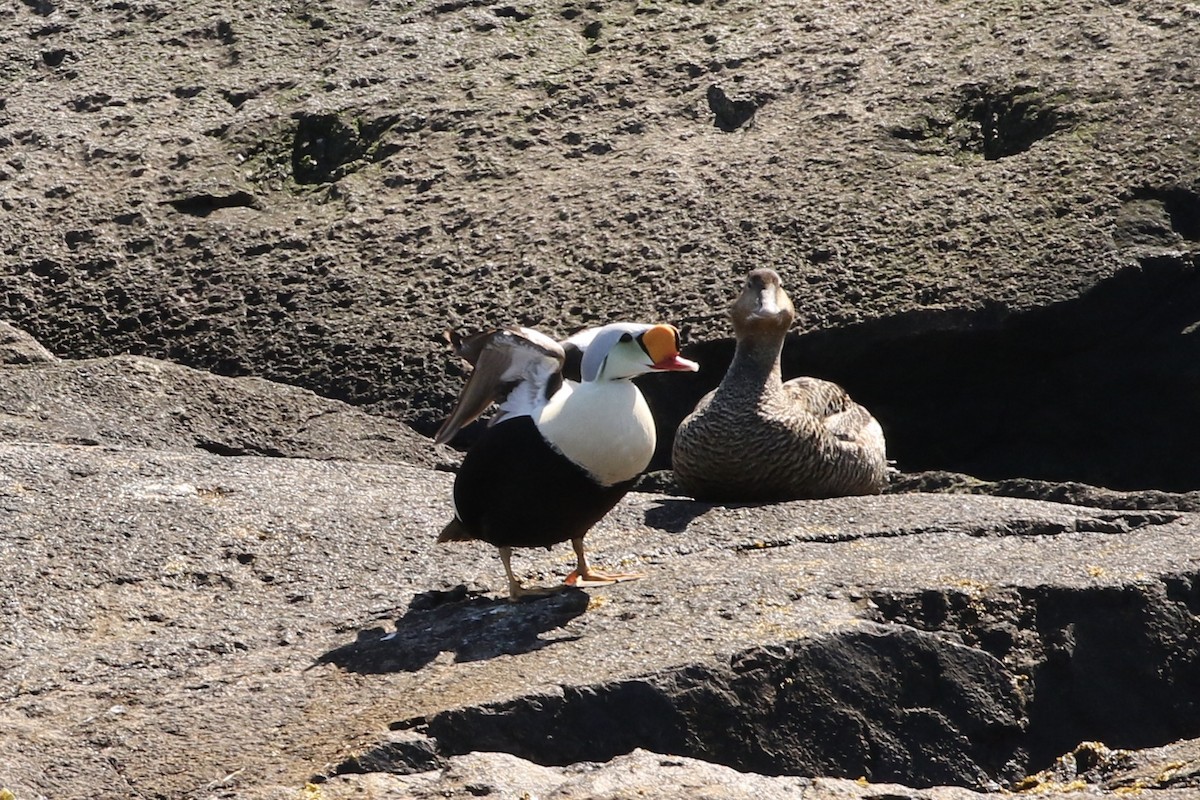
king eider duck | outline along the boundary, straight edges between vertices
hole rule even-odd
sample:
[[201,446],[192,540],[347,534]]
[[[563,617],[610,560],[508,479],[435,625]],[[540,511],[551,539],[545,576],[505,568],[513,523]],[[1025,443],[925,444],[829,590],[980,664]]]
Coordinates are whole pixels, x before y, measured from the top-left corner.
[[[570,539],[578,562],[564,583],[574,586],[598,586],[643,576],[635,574],[603,572],[587,564],[583,542],[586,532],[618,503],[650,461],[656,445],[655,424],[645,400],[631,378],[653,371],[697,371],[698,365],[679,356],[679,334],[673,326],[618,323],[584,331],[561,343],[526,327],[497,330],[462,339],[452,338],[461,356],[475,367],[452,412],[433,439],[444,444],[495,401],[501,403],[480,438],[466,454],[453,486],[454,518],[442,531],[437,541],[482,540],[498,547],[508,582],[510,600],[554,590],[524,587],[512,572],[511,557],[513,547],[547,547]],[[563,378],[569,352],[579,357],[580,383]]]
[[794,308],[774,269],[756,269],[750,273],[730,313],[737,340],[734,358],[718,388],[701,399],[694,411],[679,426],[672,447],[672,465],[678,487],[697,499],[732,501],[773,501],[880,493],[886,482],[888,471],[883,432],[875,418],[836,384],[808,376],[782,382],[780,356],[787,331],[794,320]]

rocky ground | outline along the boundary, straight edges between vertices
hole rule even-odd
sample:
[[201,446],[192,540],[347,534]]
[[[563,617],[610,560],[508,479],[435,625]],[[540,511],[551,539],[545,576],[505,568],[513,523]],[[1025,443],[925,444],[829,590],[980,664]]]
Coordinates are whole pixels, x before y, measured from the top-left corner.
[[[27,798],[388,797],[979,797],[1005,790],[1182,798],[1197,790],[1200,465],[1195,411],[1200,401],[1200,6],[1189,2],[713,2],[297,0],[289,3],[24,0],[0,9],[0,321],[0,557],[0,791]],[[667,446],[673,425],[720,376],[731,351],[725,313],[745,270],[762,264],[779,269],[801,315],[784,370],[838,379],[879,416],[902,474],[886,496],[727,509],[670,495],[670,473],[655,473],[592,536],[598,560],[641,565],[646,581],[509,606],[496,557],[485,548],[430,546],[446,515],[456,451],[428,443],[463,379],[440,336],[446,327],[520,322],[560,333],[616,317],[675,321],[703,371],[644,382]],[[564,550],[521,555],[521,567],[549,582],[568,566]]]
[[[596,560],[645,571],[643,581],[511,605],[494,549],[469,545],[433,547],[453,481],[426,440],[334,401],[257,379],[220,378],[148,359],[50,360],[0,367],[10,442],[0,446],[4,531],[0,546],[0,665],[5,677],[0,714],[0,783],[19,798],[218,797],[634,797],[977,798],[1010,786],[1052,795],[1083,787],[1115,798],[1131,791],[1172,798],[1196,791],[1195,719],[1200,718],[1200,554],[1194,496],[1091,491],[1086,506],[990,495],[900,491],[877,497],[727,508],[654,493],[633,493],[589,536]],[[571,564],[567,549],[521,554],[518,568],[544,583],[559,580]],[[315,417],[332,421],[322,449],[301,433]],[[932,474],[927,488],[990,489]],[[110,416],[119,408],[134,409],[120,426]],[[37,350],[24,340],[10,362]]]

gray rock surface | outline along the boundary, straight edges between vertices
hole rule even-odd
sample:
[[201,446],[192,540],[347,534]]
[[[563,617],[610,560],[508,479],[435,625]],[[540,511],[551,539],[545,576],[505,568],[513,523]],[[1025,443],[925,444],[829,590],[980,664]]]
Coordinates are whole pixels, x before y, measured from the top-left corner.
[[[19,797],[236,797],[299,791],[312,778],[357,771],[420,772],[458,753],[501,749],[545,764],[606,760],[632,748],[659,749],[737,767],[892,781],[892,774],[949,775],[969,785],[1012,779],[1087,738],[1140,747],[1182,736],[1195,719],[1197,515],[1187,512],[1122,512],[1007,498],[918,494],[729,508],[654,495],[631,495],[590,536],[597,562],[635,565],[650,574],[641,582],[510,605],[495,552],[483,546],[433,547],[433,537],[448,514],[449,475],[406,465],[260,458],[96,446],[0,445],[4,532],[0,561],[3,781]],[[561,549],[519,554],[520,571],[547,582],[562,578],[571,558]]]
[[[595,796],[977,797],[1008,787],[1065,796],[1184,798],[1195,794],[1200,615],[1195,408],[1200,407],[1200,11],[1193,2],[1058,2],[694,3],[432,0],[403,4],[26,0],[0,8],[0,513],[0,790],[28,798]],[[783,369],[838,380],[879,417],[904,475],[888,496],[756,507],[714,507],[667,495],[633,494],[590,537],[598,562],[638,564],[646,581],[510,606],[490,548],[431,546],[449,512],[452,455],[423,441],[447,410],[463,378],[440,338],[446,325],[535,324],[557,334],[617,316],[678,322],[703,372],[646,388],[664,434],[720,377],[729,349],[726,308],[747,267],[778,268],[801,312]],[[524,574],[556,582],[571,564],[565,548],[517,557]]]
[[6,322],[0,321],[0,365],[15,365],[54,362],[57,358],[26,332]]
[[615,800],[619,798],[697,798],[701,800],[753,800],[757,798],[794,798],[801,800],[858,800],[886,793],[915,800],[981,800],[985,796],[965,789],[942,789],[923,793],[898,786],[861,784],[845,779],[809,779],[793,777],[769,777],[739,772],[722,766],[686,758],[638,750],[604,764],[582,764],[566,768],[543,767],[505,754],[484,753],[453,757],[446,768],[436,773],[423,773],[407,776],[342,776],[321,787],[331,800],[374,791],[380,797],[410,797],[416,800],[489,796],[514,799],[524,794],[537,798]]
[[[481,753],[453,757],[443,770],[407,775],[368,774],[340,776],[321,786],[322,794],[331,800],[366,796],[425,800],[487,796],[505,798],[534,797],[561,800],[623,800],[644,797],[716,800],[767,798],[783,800],[996,800],[1015,796],[1011,793],[982,793],[956,787],[914,789],[902,785],[872,783],[862,780],[760,776],[688,758],[637,750],[603,764],[580,764],[565,768],[544,767],[504,754]],[[1114,751],[1091,742],[1063,758],[1055,768],[1023,785],[1021,792],[1052,800],[1085,796],[1134,796],[1154,800],[1188,800],[1195,796],[1200,768],[1200,740],[1191,740],[1174,746],[1139,752]],[[1087,770],[1077,770],[1077,754],[1091,758]]]
[[994,481],[985,481],[966,475],[941,471],[895,475],[886,490],[894,493],[923,492],[940,492],[970,494],[983,494],[1047,500],[1071,504],[1121,510],[1167,510],[1200,511],[1200,490],[1180,493],[1165,492],[1156,490],[1136,491],[1116,491],[1077,482],[1053,482],[1019,478]]
[[222,455],[257,455],[401,462],[430,467],[456,463],[457,455],[446,447],[434,446],[402,423],[369,414],[339,401],[322,398],[309,391],[253,378],[228,378],[158,360],[141,357],[123,356],[79,361],[55,361],[18,368],[0,369],[0,440],[70,444],[128,446],[171,450],[202,449]]

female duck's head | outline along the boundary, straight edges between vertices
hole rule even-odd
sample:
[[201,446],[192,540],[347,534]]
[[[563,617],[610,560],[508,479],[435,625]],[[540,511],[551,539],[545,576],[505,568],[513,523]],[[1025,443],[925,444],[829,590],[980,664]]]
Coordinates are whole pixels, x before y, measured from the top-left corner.
[[742,291],[730,312],[737,339],[759,336],[766,334],[779,335],[786,332],[795,320],[794,306],[784,290],[778,273],[771,269],[764,268],[751,271],[748,275]]

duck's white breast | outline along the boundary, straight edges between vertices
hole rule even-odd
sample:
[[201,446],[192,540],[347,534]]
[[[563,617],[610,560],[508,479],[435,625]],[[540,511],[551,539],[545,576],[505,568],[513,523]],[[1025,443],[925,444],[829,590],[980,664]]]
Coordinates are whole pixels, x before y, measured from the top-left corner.
[[652,415],[640,391],[629,380],[575,383],[567,382],[535,416],[535,421],[544,438],[567,458],[584,469],[601,485],[611,485],[632,479],[648,466],[656,445],[656,433]]

